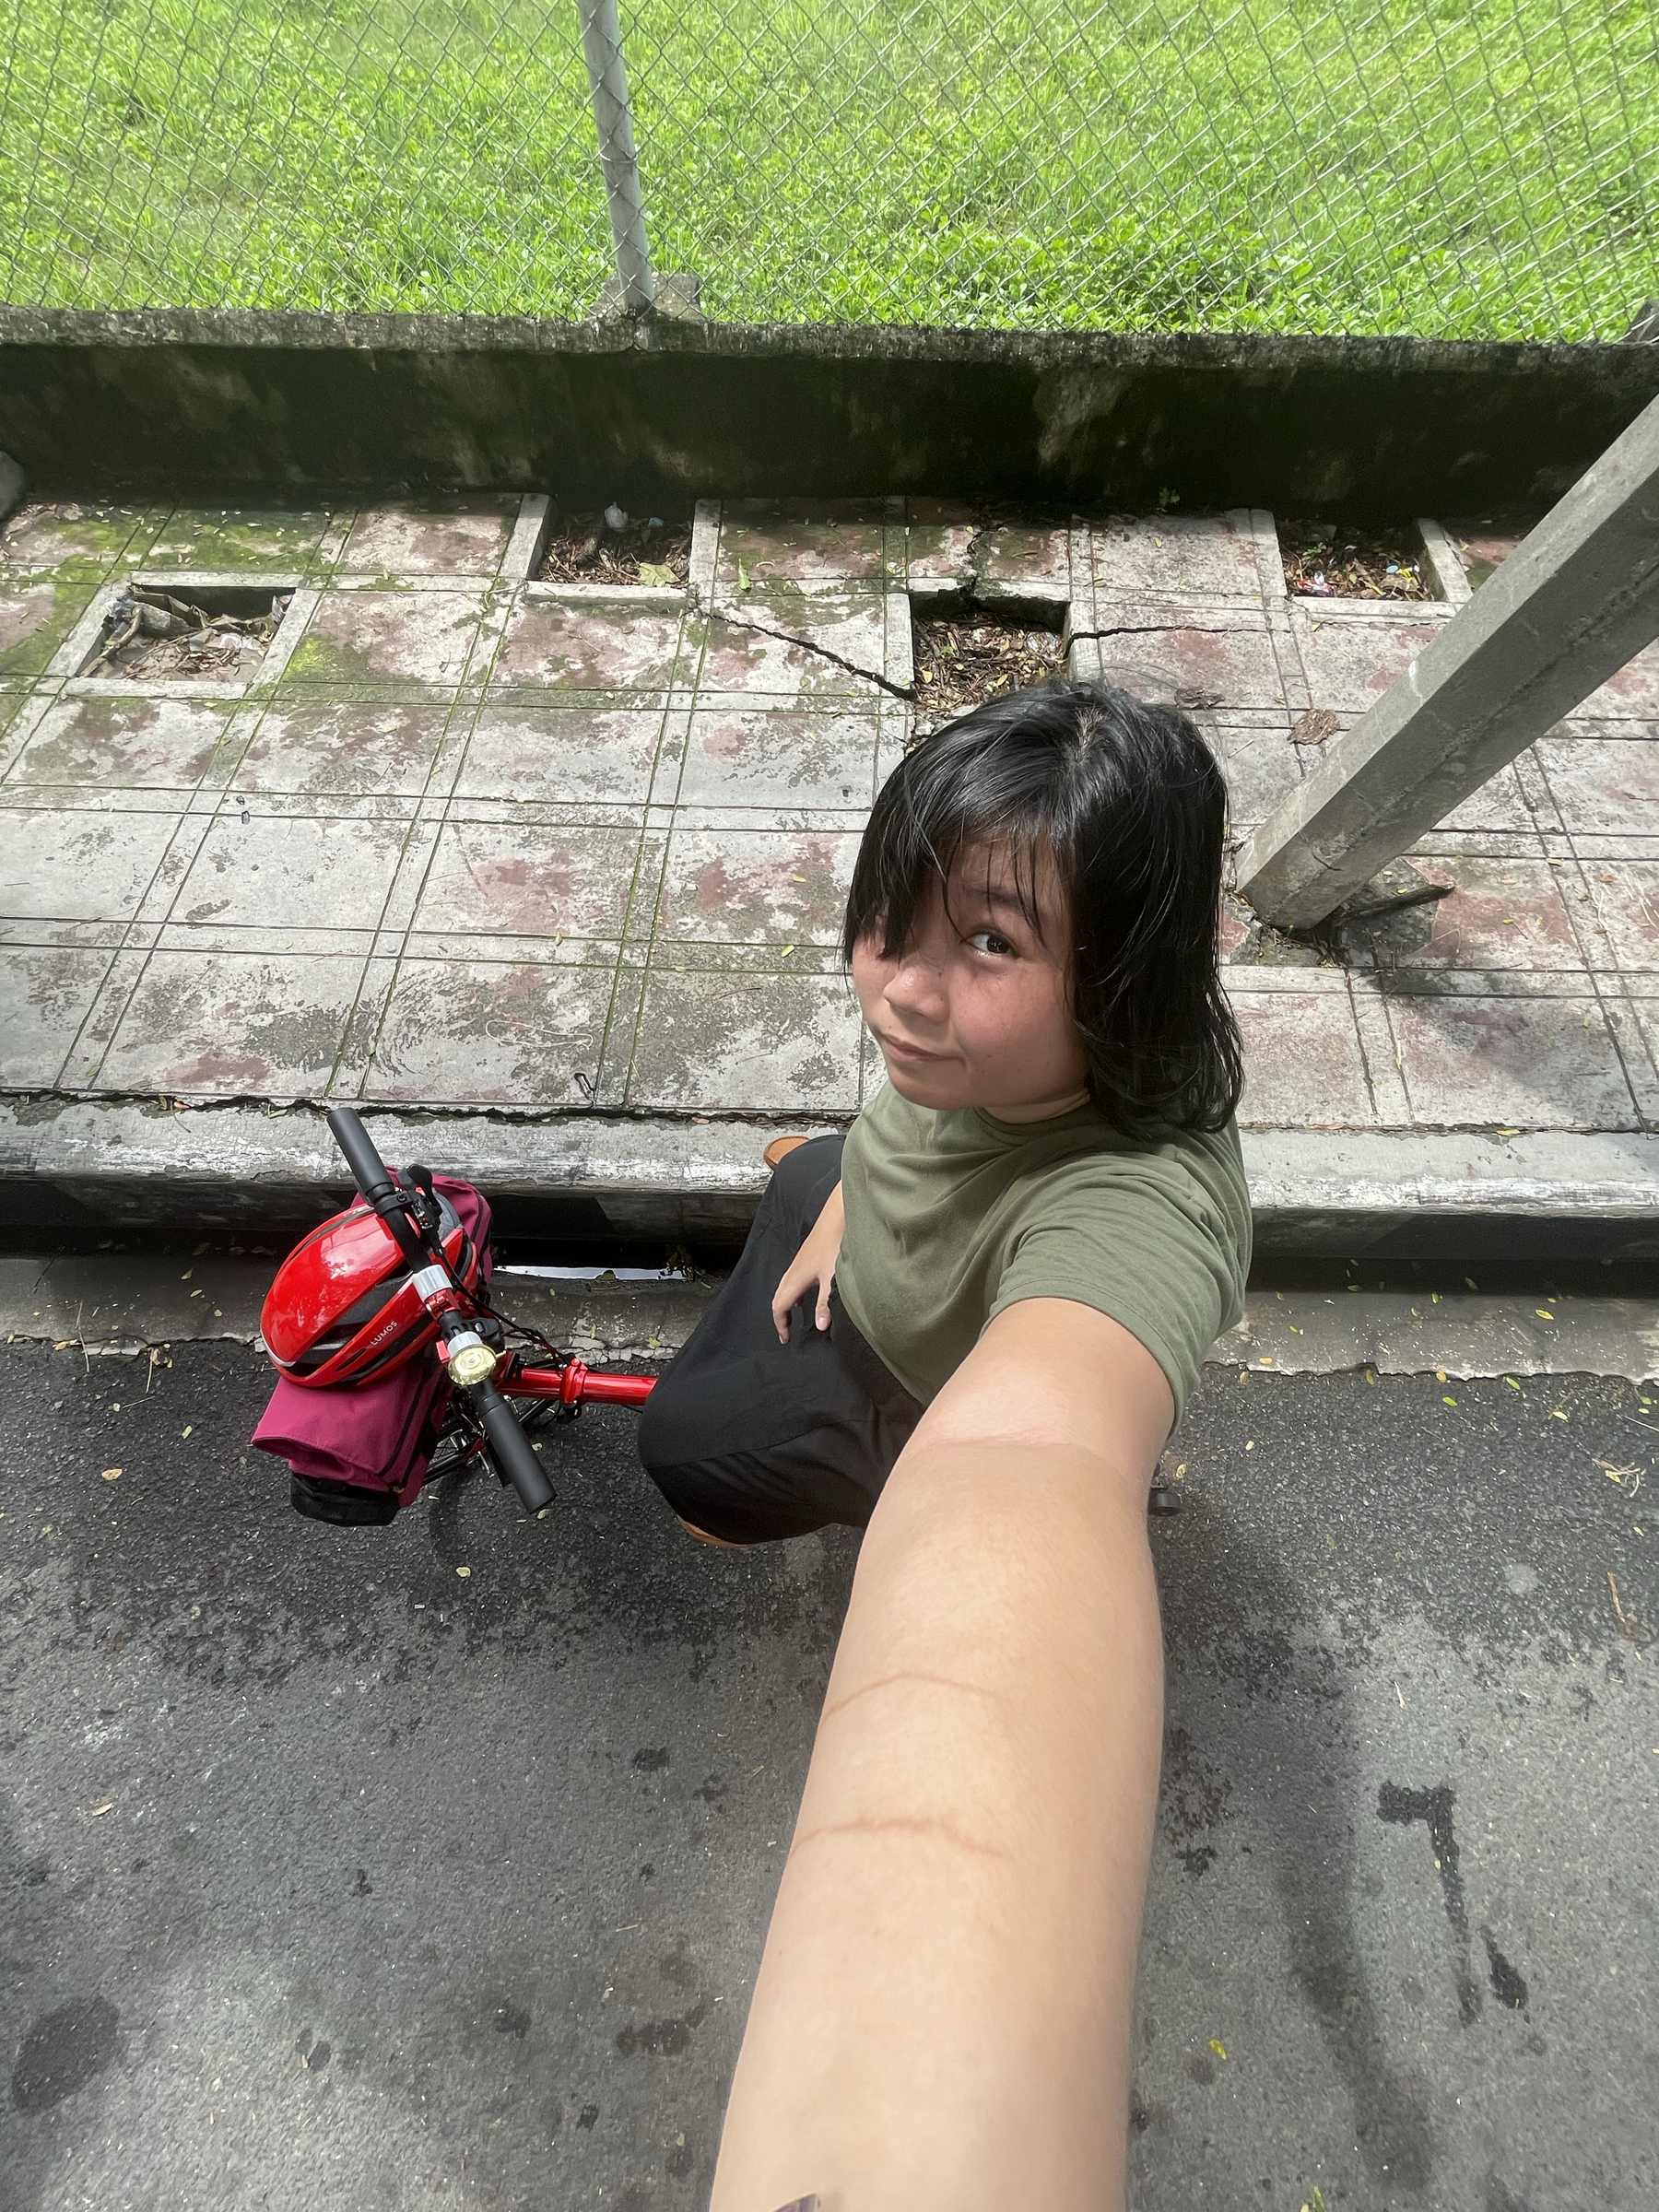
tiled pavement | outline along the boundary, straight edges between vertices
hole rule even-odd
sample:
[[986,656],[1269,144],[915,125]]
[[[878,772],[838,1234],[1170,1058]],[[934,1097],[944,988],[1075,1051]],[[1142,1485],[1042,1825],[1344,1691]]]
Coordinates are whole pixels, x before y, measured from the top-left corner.
[[[1188,706],[1223,762],[1241,832],[1318,758],[1300,718],[1324,708],[1346,728],[1467,594],[1450,539],[1431,532],[1445,600],[1409,606],[1286,599],[1271,517],[1260,512],[980,528],[967,510],[928,500],[700,508],[690,593],[531,584],[545,501],[473,498],[461,504],[272,514],[104,508],[25,509],[0,544],[0,1088],[14,1093],[285,1102],[306,1099],[525,1113],[851,1115],[875,1072],[835,953],[841,904],[865,812],[912,728],[911,612],[973,597],[1069,626],[1072,666]],[[1424,841],[1414,863],[1452,894],[1347,943],[1341,964],[1263,943],[1243,914],[1228,914],[1229,982],[1248,1043],[1247,1123],[1265,1128],[1648,1130],[1659,1120],[1659,651],[1643,656]],[[242,683],[77,677],[122,580],[279,586],[294,597],[265,663]]]

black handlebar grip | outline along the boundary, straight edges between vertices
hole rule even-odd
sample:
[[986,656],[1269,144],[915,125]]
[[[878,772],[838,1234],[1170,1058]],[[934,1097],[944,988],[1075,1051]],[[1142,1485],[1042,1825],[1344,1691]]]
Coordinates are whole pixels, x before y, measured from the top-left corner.
[[471,1387],[472,1404],[484,1429],[494,1460],[514,1487],[526,1512],[534,1515],[553,1501],[554,1492],[541,1464],[512,1408],[492,1382],[487,1380]]
[[363,1199],[374,1207],[412,1266],[419,1267],[430,1257],[402,1204],[386,1204],[397,1196],[397,1186],[355,1109],[346,1106],[328,1109],[325,1119]]
[[364,1199],[371,1200],[394,1188],[393,1179],[355,1109],[340,1106],[327,1110],[326,1122]]

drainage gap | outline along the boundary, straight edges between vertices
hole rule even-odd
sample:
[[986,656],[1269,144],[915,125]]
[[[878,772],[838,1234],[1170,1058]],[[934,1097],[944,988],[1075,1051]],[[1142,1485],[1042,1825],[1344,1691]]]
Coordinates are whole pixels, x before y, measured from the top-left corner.
[[693,526],[689,521],[655,515],[634,517],[614,504],[599,513],[556,510],[550,517],[549,533],[535,581],[683,588],[688,578]]
[[1424,547],[1414,530],[1372,532],[1316,521],[1278,521],[1277,527],[1288,592],[1296,596],[1429,601],[1439,596],[1425,575]]
[[1057,606],[1051,628],[1047,609],[1014,613],[976,607],[959,615],[916,615],[912,621],[918,735],[987,700],[1065,675],[1066,655],[1059,629],[1065,610]]
[[119,594],[104,620],[99,640],[78,674],[147,682],[182,678],[220,682],[246,678],[263,659],[290,603],[291,591],[263,587],[191,585],[175,594],[157,584],[133,582]]

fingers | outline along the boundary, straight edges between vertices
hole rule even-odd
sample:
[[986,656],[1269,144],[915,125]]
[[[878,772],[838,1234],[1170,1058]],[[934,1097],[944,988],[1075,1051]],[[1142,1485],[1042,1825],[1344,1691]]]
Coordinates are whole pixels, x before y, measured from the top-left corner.
[[794,1308],[810,1293],[816,1292],[815,1323],[818,1332],[828,1332],[831,1325],[830,1293],[834,1279],[832,1271],[796,1266],[787,1272],[779,1283],[771,1306],[771,1316],[781,1342],[787,1343],[790,1338],[790,1322]]
[[781,1342],[788,1343],[790,1331],[790,1318],[793,1309],[804,1291],[814,1279],[810,1275],[803,1275],[796,1266],[792,1266],[780,1280],[771,1303],[771,1316]]
[[815,1294],[815,1322],[818,1332],[826,1333],[830,1329],[832,1318],[830,1302],[840,1243],[815,1257],[810,1255],[810,1240],[780,1280],[771,1302],[771,1316],[781,1343],[790,1341],[790,1317],[795,1306],[810,1294]]

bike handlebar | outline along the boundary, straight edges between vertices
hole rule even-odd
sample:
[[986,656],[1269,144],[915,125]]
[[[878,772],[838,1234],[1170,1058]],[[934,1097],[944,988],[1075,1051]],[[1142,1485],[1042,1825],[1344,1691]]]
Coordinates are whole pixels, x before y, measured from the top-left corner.
[[[347,1105],[328,1109],[326,1120],[364,1201],[379,1215],[414,1267],[443,1257],[435,1239],[427,1239],[408,1214],[406,1195],[385,1165],[357,1112]],[[552,1501],[554,1491],[512,1409],[491,1380],[487,1379],[466,1387],[495,1461],[515,1488],[526,1512],[534,1515]]]
[[347,1105],[329,1108],[324,1118],[363,1197],[370,1201],[395,1191],[393,1178],[357,1112]]
[[405,1197],[355,1110],[345,1105],[328,1109],[325,1119],[363,1199],[379,1216],[412,1265],[418,1266],[430,1257],[420,1233],[409,1217]]
[[492,1382],[488,1379],[470,1387],[471,1401],[482,1425],[497,1465],[512,1482],[526,1512],[534,1515],[552,1501],[554,1492],[541,1464],[512,1408]]

